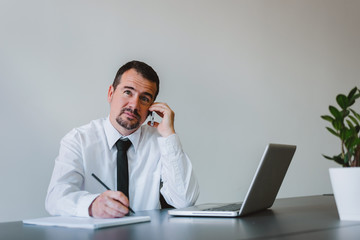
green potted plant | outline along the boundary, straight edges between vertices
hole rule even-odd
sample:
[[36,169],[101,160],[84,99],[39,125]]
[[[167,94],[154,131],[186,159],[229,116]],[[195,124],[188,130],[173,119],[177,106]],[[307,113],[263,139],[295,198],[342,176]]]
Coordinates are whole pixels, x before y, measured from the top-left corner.
[[321,118],[331,123],[331,127],[326,127],[328,131],[339,139],[341,143],[341,153],[332,157],[323,155],[326,159],[333,160],[345,168],[330,168],[329,170],[331,182],[339,215],[341,220],[360,220],[360,206],[357,201],[360,197],[360,188],[356,187],[353,183],[360,182],[360,129],[360,115],[353,108],[356,101],[360,96],[360,90],[356,87],[350,91],[348,95],[340,94],[336,96],[336,101],[339,106],[339,108],[330,105],[329,107],[330,115],[322,115]]
[[351,108],[355,104],[356,99],[360,97],[360,90],[356,87],[354,87],[347,96],[343,94],[337,95],[336,100],[341,109],[339,109],[330,105],[329,108],[331,115],[324,115],[320,117],[331,123],[332,127],[326,127],[328,131],[337,137],[341,140],[341,153],[332,157],[327,156],[323,155],[326,159],[333,160],[338,163],[345,167],[360,167],[360,139],[359,135],[360,127],[360,115],[356,111]]

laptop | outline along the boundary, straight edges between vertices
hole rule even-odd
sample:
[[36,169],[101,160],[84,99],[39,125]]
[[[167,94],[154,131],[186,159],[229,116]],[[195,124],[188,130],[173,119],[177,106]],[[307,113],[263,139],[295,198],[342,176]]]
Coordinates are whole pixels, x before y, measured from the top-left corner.
[[191,216],[214,217],[235,217],[242,216],[261,211],[269,208],[273,205],[288,168],[295,152],[296,146],[292,145],[276,144],[271,143],[267,145],[247,193],[243,202],[230,203],[224,204],[202,204],[190,207],[178,209],[173,209],[168,211],[168,214],[174,216]]

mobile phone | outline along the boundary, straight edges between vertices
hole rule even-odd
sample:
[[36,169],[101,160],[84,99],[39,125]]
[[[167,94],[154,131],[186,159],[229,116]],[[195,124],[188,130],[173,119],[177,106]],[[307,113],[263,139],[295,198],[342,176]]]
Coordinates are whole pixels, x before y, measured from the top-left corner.
[[153,111],[149,113],[150,115],[151,121],[150,125],[153,126],[154,126],[154,111]]

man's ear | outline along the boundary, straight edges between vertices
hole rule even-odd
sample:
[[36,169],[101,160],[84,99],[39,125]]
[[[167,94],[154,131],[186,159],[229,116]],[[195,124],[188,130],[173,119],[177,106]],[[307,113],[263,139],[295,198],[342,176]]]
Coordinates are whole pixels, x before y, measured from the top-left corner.
[[113,85],[110,85],[108,92],[108,97],[107,98],[109,99],[107,99],[110,104],[111,101],[114,93],[114,89]]

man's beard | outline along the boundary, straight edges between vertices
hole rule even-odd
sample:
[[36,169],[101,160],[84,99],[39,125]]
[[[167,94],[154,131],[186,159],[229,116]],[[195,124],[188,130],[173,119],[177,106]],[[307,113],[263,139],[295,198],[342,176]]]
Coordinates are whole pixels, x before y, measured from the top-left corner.
[[[129,108],[123,108],[120,113],[118,117],[116,118],[116,122],[121,126],[127,130],[132,130],[137,129],[140,125],[140,121],[141,117],[136,109],[134,110],[133,110]],[[136,122],[132,123],[131,122],[126,116],[125,119],[121,118],[121,116],[125,111],[129,112],[135,115],[136,119]]]

